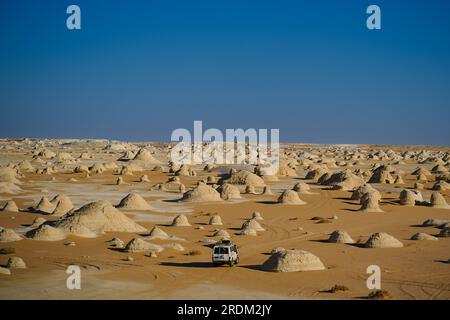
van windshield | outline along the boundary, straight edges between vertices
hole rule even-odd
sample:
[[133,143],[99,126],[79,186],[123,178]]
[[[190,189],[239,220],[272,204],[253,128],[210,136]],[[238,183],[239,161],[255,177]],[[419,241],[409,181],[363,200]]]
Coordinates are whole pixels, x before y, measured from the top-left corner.
[[216,247],[214,250],[214,254],[228,254],[229,252],[228,253],[228,248],[222,247]]

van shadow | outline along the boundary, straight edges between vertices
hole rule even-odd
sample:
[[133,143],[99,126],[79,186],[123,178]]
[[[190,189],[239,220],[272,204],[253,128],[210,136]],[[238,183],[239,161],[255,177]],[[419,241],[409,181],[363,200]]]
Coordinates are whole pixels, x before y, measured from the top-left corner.
[[[352,200],[351,197],[333,197],[332,199],[336,200],[340,200],[347,201]],[[354,204],[353,201],[352,204]]]
[[256,201],[256,203],[261,204],[276,204],[279,202],[275,201]]
[[270,272],[271,271],[264,270],[262,266],[260,265],[243,265],[241,266],[237,266],[240,268],[248,269],[256,271],[266,272]]
[[212,268],[215,266],[210,262],[189,262],[185,263],[169,262],[161,262],[160,265],[165,266],[179,267],[196,268]]
[[327,240],[329,239],[310,239],[312,240],[307,240],[311,242],[324,243],[332,243]]
[[344,200],[348,200],[347,201],[343,201],[343,203],[356,206],[361,204],[357,203],[354,202],[348,201],[349,199],[348,198]]
[[346,245],[358,248],[366,248],[365,243],[346,243]]
[[181,202],[181,198],[179,199],[163,199],[162,202],[173,203],[177,203]]

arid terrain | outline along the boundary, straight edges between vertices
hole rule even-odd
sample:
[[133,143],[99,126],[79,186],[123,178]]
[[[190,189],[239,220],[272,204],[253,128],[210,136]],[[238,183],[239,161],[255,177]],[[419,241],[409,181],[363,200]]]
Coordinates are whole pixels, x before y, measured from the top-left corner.
[[[130,143],[101,140],[4,140],[0,141],[0,209],[0,258],[0,299],[365,299],[373,290],[366,288],[367,266],[380,266],[383,297],[397,299],[450,299],[450,205],[450,148],[420,146],[326,145],[281,144],[280,169],[273,175],[263,168],[247,165],[176,165],[170,162],[170,144],[154,143]],[[223,238],[229,238],[238,246],[240,263],[231,267],[227,265],[215,267],[211,262],[211,246]],[[81,266],[81,289],[69,290],[66,285],[68,265]],[[308,259],[302,259],[298,250],[305,250],[325,266],[320,270],[308,270]],[[330,234],[340,229],[338,241]],[[252,218],[257,211],[263,219]],[[331,290],[337,284],[343,290]]]

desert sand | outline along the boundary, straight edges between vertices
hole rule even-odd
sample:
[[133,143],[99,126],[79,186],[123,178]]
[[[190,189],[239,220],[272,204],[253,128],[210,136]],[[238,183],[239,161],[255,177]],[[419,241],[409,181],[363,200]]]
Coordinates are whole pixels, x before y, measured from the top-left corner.
[[[380,266],[382,288],[394,299],[450,299],[450,187],[450,148],[421,146],[329,145],[282,144],[280,171],[264,176],[265,169],[248,165],[229,165],[207,166],[200,164],[178,167],[170,163],[168,143],[135,143],[100,140],[62,140],[4,139],[0,141],[0,260],[0,299],[365,299],[373,290],[366,288],[367,266]],[[229,238],[238,246],[240,261],[239,265],[214,267],[211,262],[211,245],[222,238]],[[68,265],[81,266],[81,290],[69,290],[66,286]],[[329,290],[336,285],[343,286],[348,290]]]

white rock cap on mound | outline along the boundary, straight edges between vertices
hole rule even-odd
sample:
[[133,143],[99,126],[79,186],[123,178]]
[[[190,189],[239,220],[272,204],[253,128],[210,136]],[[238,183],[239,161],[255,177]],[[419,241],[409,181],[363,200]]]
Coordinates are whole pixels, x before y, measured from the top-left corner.
[[108,241],[105,242],[107,243],[112,247],[114,247],[120,249],[124,248],[125,245],[123,241],[119,238],[116,237]]
[[29,228],[34,229],[38,227],[47,221],[47,220],[41,217],[36,217],[33,221],[33,222],[29,227]]
[[415,206],[416,200],[416,196],[414,192],[410,190],[405,189],[400,192],[399,201],[399,202],[401,205],[410,206]]
[[237,172],[233,171],[232,170],[230,177],[225,181],[231,184],[247,185],[251,185],[257,187],[261,187],[265,186],[265,183],[263,179],[257,175],[246,170],[241,170]]
[[0,232],[0,242],[11,242],[23,240],[21,239],[23,238],[12,229],[1,229]]
[[245,188],[245,193],[248,194],[256,194],[256,191],[254,186],[252,185],[247,185]]
[[215,214],[210,218],[209,223],[211,225],[223,225],[222,220],[220,216],[216,214]]
[[405,183],[401,175],[397,175],[397,176],[394,182],[396,184],[405,184]]
[[175,176],[173,177],[172,177],[166,182],[161,185],[163,191],[174,192],[180,193],[184,193],[186,192],[186,188],[185,185],[180,182],[179,177]]
[[143,197],[138,194],[134,193],[130,193],[120,201],[120,203],[115,207],[118,208],[128,210],[149,210],[152,208],[151,207]]
[[7,264],[7,268],[12,269],[25,269],[26,267],[26,265],[22,258],[18,257],[10,257],[8,260]]
[[422,233],[421,232],[414,234],[411,238],[411,240],[438,240],[438,238],[434,236],[430,235],[426,233]]
[[74,208],[71,200],[68,196],[62,194],[55,196],[51,201],[52,204],[56,204],[54,209],[52,213],[52,215],[57,216],[62,216],[67,213],[71,211]]
[[136,223],[105,200],[101,200],[87,204],[75,211],[64,216],[57,221],[54,226],[68,232],[80,235],[81,236],[89,236],[89,231],[93,233],[100,233],[112,231],[117,232],[146,232],[145,228]]
[[47,241],[57,241],[62,240],[66,238],[66,233],[62,231],[47,224],[42,224],[37,228],[30,231],[26,233],[26,237],[27,237],[34,240]]
[[158,245],[147,242],[145,240],[138,238],[134,238],[128,242],[124,249],[125,252],[139,252],[151,250],[157,252],[161,252],[163,249],[163,247]]
[[80,165],[80,166],[75,167],[73,171],[75,173],[84,173],[88,174],[89,173],[89,169],[88,167],[84,165]]
[[372,234],[365,244],[366,249],[367,248],[394,248],[403,247],[403,244],[393,236],[383,232],[378,233]]
[[17,174],[16,170],[13,169],[9,167],[0,167],[0,193],[14,194],[19,193],[22,189],[18,186],[21,182],[17,179],[18,174]]
[[431,194],[430,202],[432,207],[434,208],[438,208],[449,209],[450,207],[447,203],[444,197],[438,192],[436,191]]
[[7,268],[1,267],[0,265],[0,274],[7,275],[11,275],[11,271]]
[[307,203],[303,201],[299,198],[298,193],[293,190],[286,190],[279,196],[278,201],[278,203],[284,204],[299,205],[303,205]]
[[[350,191],[354,190],[359,187],[365,183],[365,180],[358,176],[352,173],[347,173],[342,180],[343,181],[336,182],[335,184],[331,184],[335,190],[341,190]],[[332,179],[332,177],[329,178]]]
[[21,172],[29,172],[34,170],[34,169],[32,165],[28,160],[25,160],[18,163],[17,166]]
[[278,175],[281,176],[292,177],[296,177],[297,175],[295,168],[290,167],[289,164],[281,164],[278,170]]
[[13,200],[8,200],[2,209],[2,211],[17,212],[19,212],[19,209],[17,205]]
[[314,194],[310,192],[310,186],[307,184],[303,182],[299,182],[295,184],[293,188],[294,191],[300,194]]
[[226,183],[224,184],[218,188],[218,192],[220,192],[220,195],[223,200],[240,199],[242,198],[240,194],[240,191],[238,187],[230,184],[228,183]]
[[106,169],[102,163],[95,163],[90,167],[89,168],[89,172],[93,174],[99,174],[103,173]]
[[158,227],[156,226],[154,226],[147,237],[145,238],[150,239],[158,239],[165,240],[170,239],[170,236],[164,231]]
[[435,182],[435,183],[432,188],[432,190],[445,191],[450,189],[450,183],[447,182],[443,180],[442,180]]
[[191,202],[208,202],[223,201],[218,191],[217,191],[213,188],[212,187],[200,182],[198,186],[195,187],[195,188],[184,193],[183,196],[180,200],[180,201]]
[[365,184],[356,189],[352,192],[351,200],[360,200],[363,196],[364,194],[369,193],[376,193],[379,197],[381,200],[381,196],[380,192],[373,187],[369,184]]
[[34,208],[35,210],[36,211],[48,214],[50,214],[55,210],[56,204],[51,203],[48,199],[47,197],[43,196],[40,200],[36,207]]
[[374,193],[369,192],[369,193],[364,194],[361,200],[362,205],[359,211],[364,212],[383,212],[379,206],[379,197]]
[[195,170],[191,168],[190,168],[186,165],[183,164],[177,171],[176,169],[175,175],[178,176],[196,176],[197,174]]
[[242,229],[241,230],[239,233],[241,235],[246,235],[257,236],[257,231],[248,226],[247,226]]
[[173,221],[171,225],[174,226],[178,227],[183,226],[191,226],[187,218],[184,214],[181,214],[177,216],[173,219]]
[[355,243],[355,242],[347,232],[342,230],[334,230],[330,235],[328,242],[333,243],[343,243],[350,244]]
[[260,221],[264,220],[264,219],[261,214],[261,213],[256,211],[252,213],[252,219],[254,219],[258,221]]
[[423,175],[428,175],[432,174],[426,169],[422,167],[420,167],[418,168],[411,173],[411,175],[418,175],[425,174]]
[[153,157],[153,156],[150,151],[144,148],[141,148],[134,157],[133,160],[138,161],[142,161],[148,164],[161,164],[161,161],[160,161]]
[[296,249],[292,250],[280,250],[275,252],[263,263],[262,268],[267,271],[278,272],[296,272],[301,271],[324,270],[325,266],[319,258],[313,254],[307,251]]
[[127,152],[126,150],[118,160],[121,161],[126,161],[131,160],[135,157],[135,153],[133,151],[129,150]]
[[265,185],[267,186],[264,186],[262,195],[263,194],[264,195],[273,195],[273,194],[269,185]]
[[265,230],[260,224],[257,220],[252,218],[252,219],[245,221],[241,227],[242,230],[247,228],[256,230],[257,231],[265,231]]

